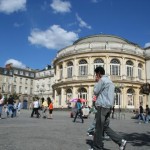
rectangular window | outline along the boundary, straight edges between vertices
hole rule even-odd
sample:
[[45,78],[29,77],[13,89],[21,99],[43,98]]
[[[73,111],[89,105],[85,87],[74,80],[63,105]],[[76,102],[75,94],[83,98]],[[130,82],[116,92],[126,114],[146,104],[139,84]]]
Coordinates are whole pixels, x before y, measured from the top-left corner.
[[19,86],[19,93],[22,93],[22,86]]
[[20,71],[20,75],[23,75],[23,71]]
[[87,65],[80,65],[79,68],[79,76],[83,76],[88,74],[88,69]]
[[7,70],[4,70],[4,74],[7,74]]
[[138,68],[138,78],[141,79],[142,79],[142,69],[140,68]]
[[126,67],[127,71],[126,69],[127,73],[128,78],[129,77],[133,77],[133,66],[129,66],[127,65]]
[[22,83],[22,78],[20,78],[20,83]]
[[14,70],[14,74],[18,74],[18,70]]
[[26,72],[25,75],[28,76],[29,76],[29,72]]
[[119,76],[120,74],[120,65],[115,64],[111,64],[110,67],[110,73],[111,75],[115,75]]
[[98,67],[100,66],[104,68],[104,64],[102,63],[98,63],[94,64],[94,70]]
[[134,106],[134,102],[133,95],[131,94],[129,94],[127,95],[128,99],[128,106]]
[[31,85],[33,85],[33,80],[31,80]]
[[26,79],[25,82],[26,85],[28,83],[28,79]]
[[30,94],[33,94],[33,90],[34,89],[30,88]]
[[34,73],[30,73],[30,76],[33,77],[34,77]]
[[27,87],[25,87],[25,94],[27,94]]
[[72,77],[72,71],[73,67],[71,66],[67,68],[67,77],[70,78]]
[[17,77],[14,77],[14,82],[16,82]]
[[11,84],[9,84],[8,87],[8,92],[11,93]]
[[60,69],[60,79],[64,78],[63,77],[63,69]]
[[13,88],[14,88],[13,91],[16,92],[16,85],[14,85]]

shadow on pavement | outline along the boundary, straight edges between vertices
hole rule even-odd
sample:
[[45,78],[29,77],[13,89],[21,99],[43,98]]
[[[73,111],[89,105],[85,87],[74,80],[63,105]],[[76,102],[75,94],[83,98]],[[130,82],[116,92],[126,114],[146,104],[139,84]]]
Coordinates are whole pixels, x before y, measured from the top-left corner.
[[[93,145],[93,140],[87,139],[86,140],[86,144],[88,144],[92,149]],[[109,149],[103,148],[105,149],[102,150],[111,150]]]
[[133,146],[138,146],[136,147],[141,146],[150,146],[150,132],[146,132],[148,133],[136,133],[126,134],[122,133],[123,136],[128,142],[129,143]]

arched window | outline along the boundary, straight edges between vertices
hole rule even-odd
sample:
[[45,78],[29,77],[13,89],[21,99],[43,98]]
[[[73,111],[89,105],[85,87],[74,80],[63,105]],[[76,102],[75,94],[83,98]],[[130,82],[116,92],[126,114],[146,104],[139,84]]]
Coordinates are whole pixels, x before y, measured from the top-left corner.
[[120,61],[117,59],[112,59],[110,63],[110,75],[115,75],[120,76]]
[[86,100],[87,100],[87,90],[84,88],[79,88],[78,91],[78,98],[82,98]]
[[60,79],[64,78],[63,77],[63,68],[61,64],[59,67]]
[[72,99],[72,90],[71,89],[67,89],[66,92],[66,103],[70,103],[69,100]]
[[104,69],[104,61],[100,58],[98,58],[94,60],[94,69],[98,67],[99,66],[103,67]]
[[126,63],[126,67],[127,77],[133,77],[133,62],[130,60],[129,59]]
[[116,109],[117,107],[120,108],[121,106],[121,92],[120,88],[116,87],[115,88],[115,97],[114,101]]
[[83,59],[84,60],[80,60],[79,63],[79,76],[83,76],[88,74],[88,66],[87,61]]
[[138,65],[138,78],[141,79],[142,79],[142,70],[143,66],[140,62]]
[[130,108],[134,108],[134,95],[135,91],[131,88],[127,90],[127,107]]
[[67,77],[70,78],[72,77],[73,69],[73,63],[71,61],[67,63]]

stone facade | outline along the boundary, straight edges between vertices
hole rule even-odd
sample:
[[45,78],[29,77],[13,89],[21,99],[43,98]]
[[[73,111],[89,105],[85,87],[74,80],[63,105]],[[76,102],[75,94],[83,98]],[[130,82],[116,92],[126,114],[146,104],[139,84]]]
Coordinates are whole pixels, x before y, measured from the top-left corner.
[[72,45],[63,49],[58,52],[56,57],[53,62],[55,71],[55,82],[53,86],[54,92],[55,107],[67,107],[70,99],[75,98],[83,98],[87,100],[86,104],[90,106],[92,105],[93,91],[93,87],[95,83],[94,78],[94,68],[98,66],[103,66],[106,72],[112,80],[116,86],[115,91],[115,107],[125,109],[136,109],[139,107],[139,103],[143,101],[143,106],[149,103],[148,96],[141,93],[141,85],[149,81],[147,77],[148,75],[147,71],[149,70],[148,66],[150,62],[145,59],[148,52],[144,52],[147,51],[136,44],[135,44],[119,37],[110,35],[95,35],[87,37],[78,40]]

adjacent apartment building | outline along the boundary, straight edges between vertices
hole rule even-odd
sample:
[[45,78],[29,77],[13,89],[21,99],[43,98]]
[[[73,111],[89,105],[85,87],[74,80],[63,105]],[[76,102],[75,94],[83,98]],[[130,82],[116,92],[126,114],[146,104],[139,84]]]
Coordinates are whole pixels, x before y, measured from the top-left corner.
[[0,93],[1,93],[7,97],[9,97],[9,95],[14,94],[18,96],[18,100],[21,100],[23,104],[24,107],[29,107],[30,103],[33,101],[33,97],[36,96],[37,96],[40,98],[44,97],[45,98],[49,97],[53,97],[52,93],[53,94],[51,86],[53,81],[53,78],[52,80],[50,79],[54,77],[53,70],[51,67],[46,67],[45,69],[41,70],[35,70],[28,68],[25,69],[13,67],[13,64],[7,64],[11,66],[9,66],[3,67],[5,68],[0,67]]

